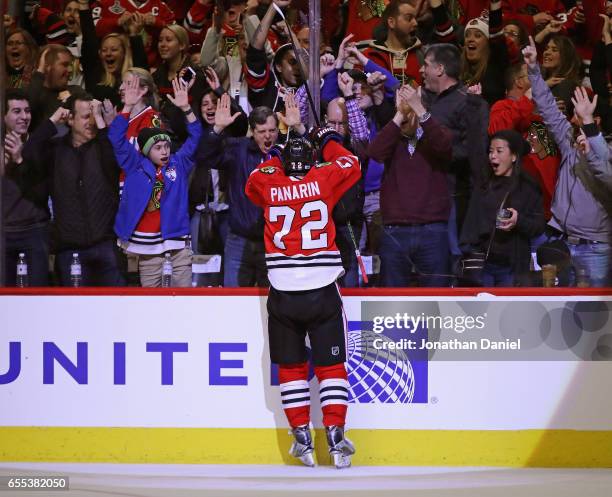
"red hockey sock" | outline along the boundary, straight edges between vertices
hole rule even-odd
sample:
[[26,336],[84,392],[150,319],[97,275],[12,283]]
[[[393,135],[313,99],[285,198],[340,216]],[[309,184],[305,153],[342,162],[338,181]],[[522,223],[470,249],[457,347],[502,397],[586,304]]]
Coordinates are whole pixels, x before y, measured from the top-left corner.
[[289,423],[292,428],[310,423],[310,394],[308,380],[308,362],[303,363],[289,364],[279,365],[279,375],[281,398],[283,408]]
[[344,364],[342,363],[336,365],[315,367],[315,373],[319,382],[319,393],[323,416],[323,423],[325,427],[334,425],[341,426],[345,425],[348,401],[349,384],[347,378],[347,373]]

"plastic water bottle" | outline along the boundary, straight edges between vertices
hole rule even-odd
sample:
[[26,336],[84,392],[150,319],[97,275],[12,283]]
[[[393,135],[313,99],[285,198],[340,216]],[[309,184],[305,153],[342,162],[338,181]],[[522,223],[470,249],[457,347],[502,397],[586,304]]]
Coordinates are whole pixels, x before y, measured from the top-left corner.
[[172,275],[173,269],[172,264],[171,257],[169,253],[165,253],[164,261],[162,267],[162,287],[167,288],[172,287]]
[[576,286],[580,288],[586,288],[590,287],[590,274],[588,268],[584,267],[580,267],[577,271],[576,278]]
[[19,253],[16,271],[16,285],[21,288],[28,287],[29,285],[28,265],[24,253]]
[[71,287],[82,287],[82,268],[80,260],[78,253],[73,253],[72,260],[70,267],[70,271]]

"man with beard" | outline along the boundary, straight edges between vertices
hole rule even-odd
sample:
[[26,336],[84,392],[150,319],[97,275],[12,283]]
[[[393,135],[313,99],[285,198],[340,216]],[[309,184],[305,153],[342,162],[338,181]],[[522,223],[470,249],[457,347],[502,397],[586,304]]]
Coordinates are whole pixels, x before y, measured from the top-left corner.
[[[60,107],[36,129],[24,147],[23,158],[37,167],[45,167],[54,210],[57,248],[56,262],[62,286],[70,286],[70,267],[73,253],[79,253],[82,268],[83,286],[124,286],[124,280],[119,270],[118,255],[113,227],[118,204],[118,166],[110,143],[107,136],[100,102],[94,102],[91,96],[81,91],[70,97],[65,106]],[[68,134],[57,138],[57,126],[65,123],[71,130]]]
[[6,113],[4,117],[6,132],[4,139],[4,148],[6,171],[2,178],[3,190],[3,209],[4,227],[6,242],[5,273],[7,286],[16,286],[16,266],[19,254],[24,252],[28,265],[29,286],[46,286],[48,282],[48,226],[49,215],[47,203],[48,194],[44,170],[29,161],[24,161],[22,154],[24,143],[27,139],[31,118],[31,108],[27,97],[23,91],[13,89],[6,92]]
[[35,128],[40,122],[53,114],[61,104],[65,100],[70,96],[69,80],[73,56],[69,49],[61,45],[51,44],[44,48],[40,57],[37,69],[34,73],[30,84],[27,90],[32,107],[32,124]]
[[417,24],[417,0],[392,0],[386,8],[383,15],[383,23],[387,30],[387,34],[385,40],[374,40],[364,52],[367,58],[391,72],[403,84],[410,84],[415,81],[420,85],[421,81],[419,70],[422,58],[422,44],[416,36]]

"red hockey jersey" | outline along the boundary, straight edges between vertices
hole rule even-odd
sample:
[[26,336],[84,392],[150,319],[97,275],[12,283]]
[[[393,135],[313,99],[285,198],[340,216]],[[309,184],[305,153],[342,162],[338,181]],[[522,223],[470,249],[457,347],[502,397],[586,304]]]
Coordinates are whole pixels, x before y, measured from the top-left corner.
[[151,14],[155,17],[155,24],[151,26],[146,26],[146,35],[144,41],[149,63],[152,67],[156,65],[157,55],[157,38],[160,31],[165,26],[173,23],[175,19],[174,12],[161,0],[147,0],[143,3],[139,5],[131,0],[98,0],[92,9],[92,14],[96,28],[96,33],[100,39],[112,32],[123,32],[118,23],[120,17],[126,12],[131,13],[138,12],[144,15]]
[[265,225],[264,234],[269,282],[275,289],[287,291],[309,290],[323,287],[333,282],[344,273],[340,253],[335,243],[336,230],[332,217],[333,208],[347,190],[358,181],[361,175],[359,160],[341,145],[333,141],[324,146],[323,157],[328,161],[311,168],[305,176],[300,178],[287,176],[279,159],[273,158],[263,163],[249,175],[245,191],[251,201],[264,209]]
[[[143,128],[163,127],[161,121],[159,112],[154,109],[150,106],[148,106],[135,116],[131,118],[129,115],[123,114],[129,121],[128,129],[126,135],[126,136],[130,143],[134,146],[136,150],[139,150],[139,146],[137,140],[138,135]],[[123,170],[121,170],[119,179],[120,195],[122,194],[125,178],[125,174]]]

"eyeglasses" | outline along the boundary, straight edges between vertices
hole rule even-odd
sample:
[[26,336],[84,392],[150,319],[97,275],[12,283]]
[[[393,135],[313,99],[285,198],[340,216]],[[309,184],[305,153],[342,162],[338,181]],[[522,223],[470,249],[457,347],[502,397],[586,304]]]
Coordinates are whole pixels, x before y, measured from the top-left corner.
[[335,121],[327,119],[326,120],[326,124],[327,124],[334,127],[346,127],[346,122],[342,121]]

